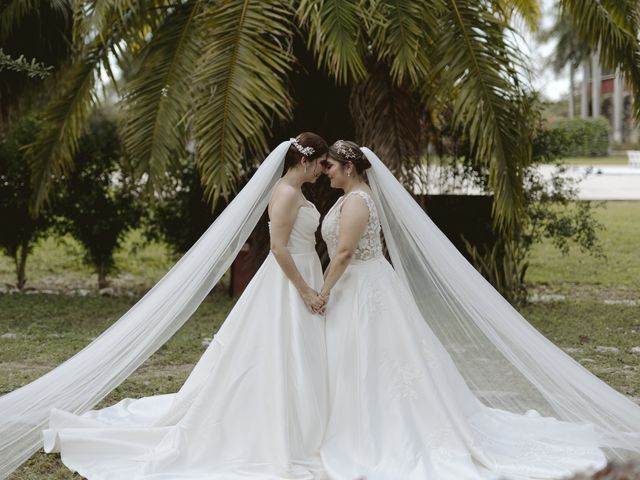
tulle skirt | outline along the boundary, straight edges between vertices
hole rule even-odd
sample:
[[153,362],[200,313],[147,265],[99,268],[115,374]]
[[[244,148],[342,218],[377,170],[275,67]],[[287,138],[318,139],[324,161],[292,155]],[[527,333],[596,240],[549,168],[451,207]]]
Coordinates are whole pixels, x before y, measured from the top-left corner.
[[[309,313],[298,293],[279,267],[273,256],[269,255],[231,312],[179,392],[134,400],[127,399],[107,408],[88,412],[80,416],[57,410],[51,412],[49,429],[44,431],[44,446],[46,452],[59,451],[64,465],[92,480],[177,479],[277,479],[316,480],[324,477],[319,451],[327,420],[326,352],[323,318]],[[301,274],[313,288],[320,289],[323,271],[317,256],[314,252],[292,255]]]
[[333,289],[327,308],[326,323],[330,417],[322,449],[322,457],[326,471],[332,480],[352,480],[356,478],[371,480],[472,480],[495,478],[524,479],[558,478],[576,471],[603,466],[607,461],[598,446],[598,433],[589,425],[568,423],[541,416],[534,411],[513,413],[486,407],[471,392],[445,349],[430,329],[390,264],[382,258],[351,264]]

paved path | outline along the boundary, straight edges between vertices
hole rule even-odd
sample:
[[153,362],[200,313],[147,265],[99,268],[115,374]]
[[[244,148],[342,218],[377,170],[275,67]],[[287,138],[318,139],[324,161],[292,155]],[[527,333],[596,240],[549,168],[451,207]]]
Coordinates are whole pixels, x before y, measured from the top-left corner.
[[[580,199],[587,200],[640,200],[640,168],[634,168],[623,166],[595,166],[573,166],[568,169],[566,175],[576,179],[582,179],[578,186],[578,195]],[[545,166],[539,167],[542,174],[546,177],[550,177],[555,167]]]
[[[633,168],[625,166],[599,165],[591,166],[569,166],[565,175],[581,181],[578,186],[578,198],[584,200],[640,200],[640,167]],[[445,174],[435,165],[421,170],[421,181],[427,180],[429,186],[427,189],[415,188],[415,194],[425,193],[436,194],[443,193],[467,195],[481,195],[482,191],[462,176],[452,178],[450,174]],[[544,178],[550,178],[557,167],[549,165],[541,165],[540,171]]]

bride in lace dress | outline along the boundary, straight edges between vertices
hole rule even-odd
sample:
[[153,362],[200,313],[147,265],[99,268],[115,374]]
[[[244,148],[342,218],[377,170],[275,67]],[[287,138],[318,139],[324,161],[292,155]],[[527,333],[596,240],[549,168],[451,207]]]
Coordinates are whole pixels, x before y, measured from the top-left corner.
[[606,463],[595,429],[587,424],[562,422],[533,411],[520,415],[484,406],[469,389],[448,353],[429,327],[400,278],[383,255],[380,219],[363,171],[371,165],[358,146],[351,142],[339,141],[330,147],[324,170],[334,187],[345,191],[327,214],[322,223],[322,233],[331,258],[320,295],[327,300],[326,323],[330,417],[322,448],[323,465],[331,479],[471,480],[506,477],[510,479],[557,478],[579,470],[600,467]]
[[269,205],[271,252],[241,296],[179,392],[133,400],[126,399],[110,407],[78,415],[54,409],[43,438],[46,452],[59,451],[65,466],[92,480],[157,479],[219,480],[282,478],[304,480],[323,478],[319,450],[326,423],[326,356],[324,340],[324,319],[316,312],[323,304],[317,293],[322,283],[322,268],[315,249],[315,233],[319,225],[320,215],[312,203],[305,199],[300,188],[303,183],[315,181],[323,171],[320,163],[326,156],[327,143],[316,134],[302,133],[293,141],[284,159],[286,172],[275,187]]

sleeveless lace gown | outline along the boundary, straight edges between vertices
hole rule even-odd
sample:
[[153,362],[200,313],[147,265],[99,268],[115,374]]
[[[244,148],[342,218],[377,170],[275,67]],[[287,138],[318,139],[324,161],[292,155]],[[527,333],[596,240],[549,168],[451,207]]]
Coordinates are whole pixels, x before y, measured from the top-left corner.
[[[92,480],[197,480],[281,479],[312,480],[324,478],[319,452],[327,417],[326,380],[326,353],[324,339],[324,319],[308,311],[297,291],[281,270],[274,257],[269,255],[225,321],[179,392],[134,400],[126,399],[110,407],[89,412],[80,416],[56,410],[51,413],[49,429],[44,432],[45,451],[59,451],[66,466]],[[288,245],[301,276],[315,289],[321,289],[322,269],[315,248],[315,237],[320,215],[312,204],[299,210]]]
[[367,205],[370,212],[368,225],[345,272],[332,290],[326,316],[326,331],[330,416],[321,452],[325,469],[332,480],[352,480],[359,477],[368,480],[471,480],[500,478],[519,479],[559,478],[579,470],[602,467],[606,462],[603,452],[597,448],[596,433],[589,425],[572,424],[541,416],[535,411],[517,414],[484,406],[471,392],[445,349],[431,330],[399,278],[383,255],[380,233],[381,229],[374,202],[366,192],[356,191],[339,199],[323,220],[322,231],[330,256],[334,255],[338,238],[341,207],[348,195],[358,195]]

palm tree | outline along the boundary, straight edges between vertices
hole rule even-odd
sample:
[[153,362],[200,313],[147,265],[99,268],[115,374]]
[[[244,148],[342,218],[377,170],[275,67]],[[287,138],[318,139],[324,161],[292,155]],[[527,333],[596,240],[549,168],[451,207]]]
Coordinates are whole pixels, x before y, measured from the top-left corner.
[[[499,226],[513,228],[522,204],[522,172],[530,157],[522,79],[523,63],[511,39],[509,21],[516,13],[533,27],[540,11],[536,0],[370,0],[366,1],[328,0],[267,1],[253,0],[127,0],[81,1],[61,0],[74,5],[75,60],[64,73],[59,95],[52,100],[45,114],[52,128],[44,130],[32,150],[35,192],[33,204],[36,210],[46,202],[53,179],[69,170],[76,143],[93,105],[98,99],[99,75],[105,74],[118,84],[125,116],[124,136],[127,149],[141,171],[147,173],[151,183],[161,182],[175,151],[192,139],[197,145],[197,160],[205,190],[212,200],[233,190],[244,157],[267,149],[271,131],[290,118],[297,102],[288,79],[298,64],[292,44],[300,37],[318,66],[340,86],[351,88],[353,111],[367,107],[367,121],[377,129],[355,129],[373,134],[356,139],[374,146],[384,145],[388,163],[397,164],[419,160],[421,123],[425,112],[445,101],[453,106],[455,124],[467,128],[475,160],[490,167],[490,184],[495,195],[494,216]],[[590,45],[603,44],[603,57],[613,66],[620,66],[640,94],[640,69],[638,55],[636,1],[628,0],[603,3],[597,0],[561,0],[562,9],[582,40]],[[123,82],[111,70],[114,63],[125,73]]]
[[569,118],[575,118],[575,72],[586,59],[590,58],[590,50],[586,44],[578,38],[570,19],[565,15],[558,15],[556,22],[551,28],[541,33],[540,37],[544,42],[554,37],[557,41],[554,53],[552,55],[550,63],[556,73],[563,71],[568,65],[569,71]]
[[[42,103],[42,99],[46,96],[44,85],[54,83],[50,81],[43,83],[43,79],[47,77],[51,67],[59,68],[69,57],[72,32],[72,10],[68,1],[48,0],[32,3],[15,0],[0,2],[0,42],[2,55],[5,59],[4,68],[0,65],[0,130],[5,130],[10,126],[12,119],[18,115],[21,106],[25,107],[32,104]],[[22,57],[31,61],[17,61]]]

